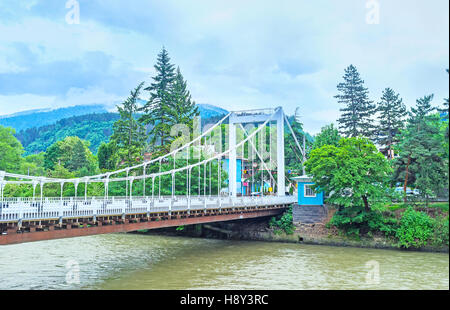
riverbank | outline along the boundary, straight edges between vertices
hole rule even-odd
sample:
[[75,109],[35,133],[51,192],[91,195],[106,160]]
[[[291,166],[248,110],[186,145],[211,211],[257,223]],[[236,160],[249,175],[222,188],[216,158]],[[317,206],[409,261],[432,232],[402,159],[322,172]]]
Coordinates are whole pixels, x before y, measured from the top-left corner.
[[320,222],[311,224],[295,223],[295,229],[292,234],[287,234],[281,230],[276,228],[271,228],[269,224],[270,218],[222,222],[203,225],[196,225],[174,228],[168,228],[139,232],[142,233],[156,235],[198,237],[204,238],[237,240],[270,242],[291,243],[315,245],[380,249],[386,249],[402,251],[436,252],[439,253],[449,253],[449,247],[428,245],[418,248],[400,248],[396,240],[390,239],[381,234],[370,237],[361,237],[357,239],[345,235],[334,227],[328,228],[326,225],[334,214],[334,210],[330,210],[327,217]]

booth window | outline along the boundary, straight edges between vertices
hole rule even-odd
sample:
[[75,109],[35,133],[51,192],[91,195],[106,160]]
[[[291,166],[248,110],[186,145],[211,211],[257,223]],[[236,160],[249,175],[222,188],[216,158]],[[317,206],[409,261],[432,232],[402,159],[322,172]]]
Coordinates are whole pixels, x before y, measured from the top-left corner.
[[305,184],[304,187],[304,197],[316,197],[316,194],[312,187],[312,185],[309,185]]

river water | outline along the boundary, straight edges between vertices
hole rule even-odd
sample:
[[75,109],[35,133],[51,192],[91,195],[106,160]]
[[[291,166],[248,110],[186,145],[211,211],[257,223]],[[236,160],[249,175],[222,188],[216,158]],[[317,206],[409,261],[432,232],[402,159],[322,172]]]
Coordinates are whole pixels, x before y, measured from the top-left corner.
[[75,238],[44,241],[14,245],[0,246],[0,289],[445,289],[449,289],[449,254],[308,245],[280,243],[252,242],[173,237],[130,234],[109,234]]

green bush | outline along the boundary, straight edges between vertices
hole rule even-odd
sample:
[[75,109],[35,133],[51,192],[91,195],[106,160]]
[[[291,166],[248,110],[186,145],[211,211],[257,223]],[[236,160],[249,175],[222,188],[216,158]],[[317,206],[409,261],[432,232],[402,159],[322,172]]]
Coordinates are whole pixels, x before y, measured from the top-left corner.
[[436,246],[442,246],[444,245],[449,246],[449,218],[448,216],[446,217],[440,217],[435,219],[434,221],[433,228],[434,232],[433,235],[432,244]]
[[346,207],[337,211],[327,226],[332,225],[343,231],[348,236],[357,238],[363,235],[373,236],[373,233],[382,232],[387,236],[394,236],[398,226],[398,221],[389,213],[384,216],[380,211],[374,210],[367,211],[358,207]]
[[287,234],[293,234],[295,230],[295,226],[293,224],[292,207],[290,207],[278,220],[277,217],[272,217],[270,221],[269,222],[269,227],[272,228],[278,228],[279,230],[275,229],[275,234],[279,234],[281,229],[281,231],[283,231]]
[[412,207],[408,207],[408,209],[404,212],[400,221],[400,226],[397,231],[396,234],[399,243],[397,244],[401,247],[409,248],[410,247],[419,248],[426,245],[430,238],[432,237],[433,233],[434,220],[426,214],[422,212],[415,211]]

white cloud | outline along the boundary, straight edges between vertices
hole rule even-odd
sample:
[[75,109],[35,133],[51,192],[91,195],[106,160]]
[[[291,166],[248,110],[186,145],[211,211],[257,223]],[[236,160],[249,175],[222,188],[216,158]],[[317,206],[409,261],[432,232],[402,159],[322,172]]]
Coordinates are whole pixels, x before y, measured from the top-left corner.
[[[414,105],[416,97],[435,92],[435,105],[439,105],[444,97],[448,97],[448,75],[444,70],[449,67],[448,0],[422,1],[380,1],[380,24],[367,25],[365,2],[360,0],[332,1],[242,1],[232,0],[224,2],[203,0],[195,1],[133,1],[133,5],[92,0],[81,5],[81,21],[79,25],[69,25],[64,22],[64,11],[31,15],[19,15],[16,20],[0,21],[0,74],[22,70],[26,67],[17,62],[5,61],[2,47],[15,42],[23,42],[35,49],[41,62],[79,59],[86,52],[99,51],[112,57],[111,72],[105,72],[105,83],[83,89],[68,89],[52,103],[58,105],[65,105],[79,102],[112,101],[125,98],[129,92],[110,93],[105,86],[126,84],[130,89],[144,78],[148,83],[154,72],[153,64],[162,45],[167,48],[173,63],[180,66],[194,100],[231,109],[283,106],[291,115],[298,105],[306,109],[304,120],[306,130],[314,132],[338,117],[340,107],[333,97],[346,67],[350,64],[356,65],[370,92],[371,99],[377,101],[385,87],[391,87],[402,96],[408,106]],[[35,96],[33,107],[45,103],[41,100],[46,96]],[[39,6],[34,3],[21,1],[30,4],[29,12]]]

